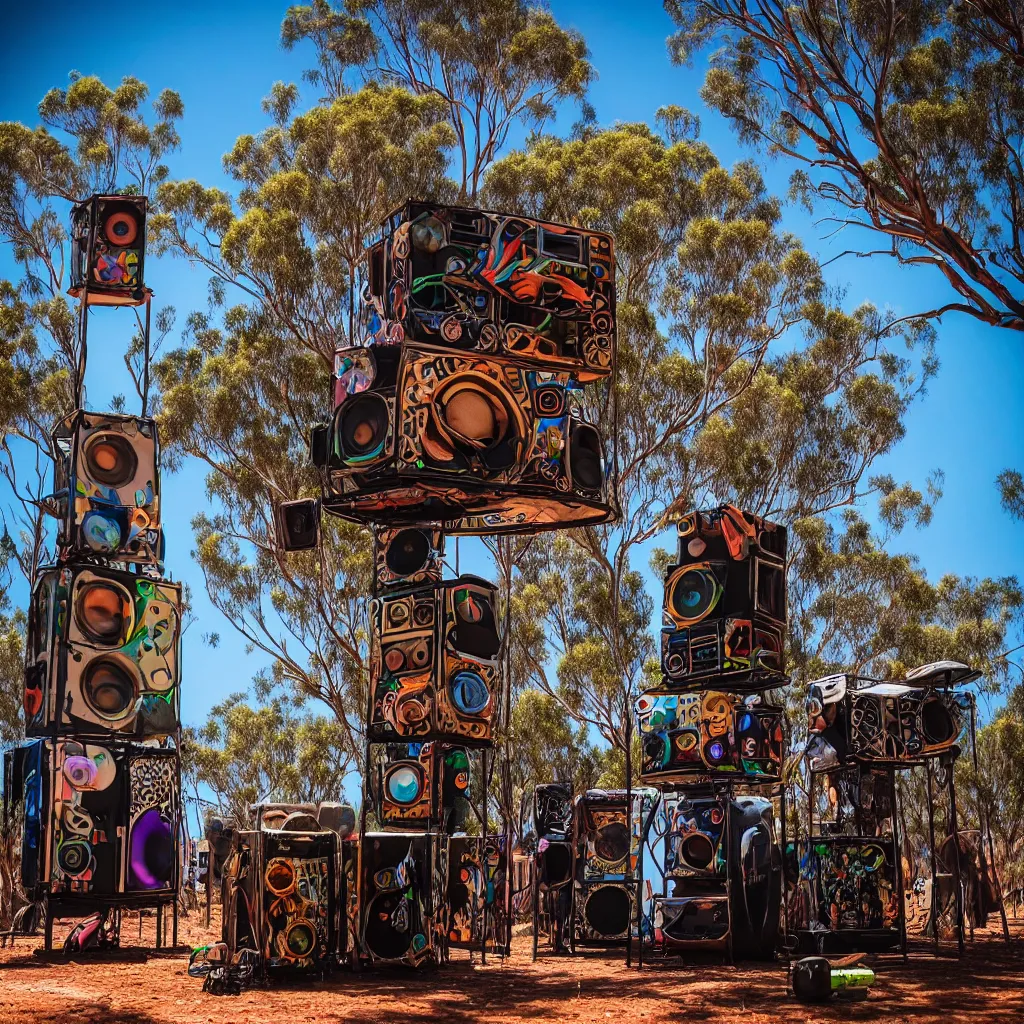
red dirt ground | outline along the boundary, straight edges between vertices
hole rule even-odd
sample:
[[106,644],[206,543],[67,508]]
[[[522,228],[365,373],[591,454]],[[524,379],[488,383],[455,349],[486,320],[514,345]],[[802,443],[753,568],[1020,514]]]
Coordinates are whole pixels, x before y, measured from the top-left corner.
[[[1024,1020],[1024,920],[1012,922],[1014,942],[1008,947],[994,926],[978,933],[963,962],[953,958],[955,946],[949,945],[943,958],[935,959],[915,950],[906,966],[898,959],[876,964],[878,979],[866,1003],[806,1007],[786,995],[785,966],[659,963],[640,972],[625,967],[620,950],[582,952],[574,958],[545,956],[531,963],[528,938],[515,939],[512,957],[505,961],[490,956],[485,967],[455,952],[452,965],[435,972],[387,970],[335,974],[322,983],[250,990],[235,998],[203,994],[200,981],[187,977],[187,953],[123,951],[116,955],[79,955],[69,961],[51,962],[33,953],[40,940],[22,937],[15,948],[0,949],[0,1022],[7,1024],[303,1024],[316,1021],[332,1024],[442,1024],[447,1021],[469,1020],[498,1024],[515,1021],[604,1022],[692,1022],[696,1024],[747,1024],[869,1021],[890,1024],[1022,1024]],[[182,921],[181,939],[199,944],[207,934],[195,912]],[[122,930],[123,945],[138,941],[138,923],[126,915]],[[153,921],[146,918],[143,941],[154,942]]]

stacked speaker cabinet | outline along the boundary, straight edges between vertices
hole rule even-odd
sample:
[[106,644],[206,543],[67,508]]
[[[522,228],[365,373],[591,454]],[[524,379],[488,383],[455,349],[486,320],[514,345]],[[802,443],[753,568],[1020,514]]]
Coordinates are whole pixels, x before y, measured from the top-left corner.
[[[913,669],[902,682],[881,681],[849,674],[835,674],[810,683],[807,696],[808,734],[805,757],[811,780],[809,840],[789,850],[792,916],[803,947],[814,952],[824,949],[877,951],[906,948],[906,920],[902,872],[900,815],[897,811],[896,773],[917,766],[926,767],[929,789],[929,821],[933,817],[931,790],[933,775],[943,775],[949,792],[949,835],[955,834],[954,762],[968,745],[975,711],[973,694],[956,688],[977,679],[981,674],[960,663],[945,660]],[[958,932],[962,944],[963,924],[962,906],[958,900]],[[935,851],[931,852],[933,889],[937,880]]]
[[352,809],[338,804],[305,805],[267,804],[255,808],[256,829],[234,833],[232,849],[224,867],[222,889],[222,938],[234,958],[246,950],[258,955],[265,976],[271,974],[322,972],[336,965],[345,953],[350,932],[346,912],[349,889],[343,849],[355,823]]
[[576,797],[574,805],[575,876],[574,880],[572,946],[584,944],[613,945],[625,944],[629,938],[635,914],[636,887],[634,880],[638,856],[638,848],[632,826],[636,801],[624,790],[590,790]]
[[641,744],[641,781],[661,790],[661,805],[647,823],[645,843],[661,847],[663,891],[653,899],[649,920],[638,917],[642,956],[645,943],[661,954],[708,950],[754,957],[772,956],[777,944],[781,897],[782,858],[776,839],[773,805],[762,793],[780,784],[785,750],[783,709],[770,702],[769,692],[787,685],[784,661],[787,621],[786,592],[786,529],[729,504],[685,515],[677,524],[677,553],[665,574],[660,685],[640,695],[633,707]]
[[607,234],[498,213],[412,201],[385,220],[380,239],[369,248],[360,342],[336,354],[334,412],[331,422],[313,430],[311,451],[324,479],[323,505],[326,512],[361,522],[391,526],[409,522],[436,522],[449,534],[527,533],[604,522],[611,518],[604,440],[582,413],[582,388],[609,377],[615,365],[615,269],[612,238]]
[[[615,265],[612,239],[608,234],[501,213],[412,200],[388,216],[366,254],[359,330],[336,354],[331,418],[310,431],[310,454],[321,479],[321,498],[286,501],[275,512],[279,538],[286,550],[315,550],[320,512],[363,524],[375,531],[361,857],[383,866],[359,871],[361,956],[374,960],[420,963],[444,958],[451,947],[506,948],[509,940],[508,837],[488,834],[488,762],[502,708],[496,587],[474,576],[442,578],[444,536],[529,533],[608,522],[614,516],[605,443],[599,428],[586,418],[587,388],[609,388],[615,367]],[[480,819],[480,839],[462,838],[473,810]],[[366,811],[372,809],[382,833],[366,834]]]
[[574,890],[575,858],[573,826],[574,810],[571,784],[555,782],[536,785],[533,797],[533,819],[537,845],[533,857],[533,870],[531,874],[534,954],[535,959],[542,932],[555,953],[564,949],[568,935]]
[[[53,918],[127,906],[158,907],[157,943],[161,941],[163,906],[175,905],[179,879],[181,817],[179,764],[182,594],[180,585],[164,578],[159,442],[153,418],[77,409],[56,423],[51,436],[55,488],[45,507],[57,518],[53,564],[38,567],[31,591],[23,694],[26,732],[31,741],[10,755],[5,783],[8,800],[23,804],[26,822],[21,877],[27,893],[46,904],[46,941],[51,943]],[[88,316],[93,307],[147,304],[144,344],[148,355],[148,291],[144,283],[146,198],[103,194],[76,205],[72,213],[71,294],[79,298],[77,396],[81,404]]]

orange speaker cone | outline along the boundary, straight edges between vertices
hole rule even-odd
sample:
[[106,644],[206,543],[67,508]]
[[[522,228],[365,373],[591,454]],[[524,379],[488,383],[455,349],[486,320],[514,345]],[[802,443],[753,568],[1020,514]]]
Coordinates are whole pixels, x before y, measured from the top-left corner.
[[103,222],[103,233],[106,239],[110,244],[120,247],[125,247],[131,245],[137,239],[139,227],[137,219],[129,213],[123,211],[114,213]]

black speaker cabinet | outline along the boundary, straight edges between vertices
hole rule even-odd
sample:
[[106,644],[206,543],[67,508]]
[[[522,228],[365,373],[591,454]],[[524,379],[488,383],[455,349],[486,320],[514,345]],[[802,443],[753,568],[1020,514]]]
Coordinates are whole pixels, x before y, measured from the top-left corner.
[[535,785],[534,791],[533,814],[536,833],[539,838],[560,839],[566,838],[572,833],[573,797],[571,784],[554,782]]
[[709,781],[717,778],[751,782],[772,782],[781,779],[783,744],[783,709],[764,704],[759,694],[745,698],[718,691],[704,691],[678,694],[649,691],[637,698],[634,709],[641,740],[641,779],[646,783],[662,783],[676,781]]
[[464,576],[435,585],[385,595],[374,601],[371,611],[371,681],[374,697],[369,726],[370,741],[452,739],[470,747],[490,744],[497,683],[499,640],[496,617],[497,600],[496,587],[477,577]]
[[274,509],[276,534],[281,547],[287,552],[315,549],[319,542],[320,518],[321,513],[319,500],[313,499],[297,499],[277,504]]
[[973,713],[973,699],[970,693],[898,683],[873,683],[842,674],[815,681],[809,688],[807,702],[809,739],[806,752],[812,771],[822,771],[855,761],[883,764],[915,764],[963,748]]
[[539,841],[535,857],[537,880],[540,891],[550,891],[564,888],[573,881],[574,869],[573,845],[568,841],[544,838]]
[[64,903],[127,905],[167,900],[178,890],[180,799],[177,751],[134,744],[93,744],[67,740],[36,740],[14,751],[7,798],[24,806],[25,820],[22,853],[22,881],[26,891]]
[[598,882],[581,885],[576,894],[575,925],[575,942],[583,944],[613,944],[624,943],[628,937],[635,917],[635,885],[631,883]]
[[528,532],[605,522],[610,518],[603,446],[598,430],[578,417],[572,393],[576,383],[564,373],[548,373],[505,357],[380,345],[338,352],[345,384],[326,439],[315,432],[311,448],[326,457],[324,507],[327,512],[360,522],[385,523],[392,527],[426,521],[443,522],[446,534]]
[[429,834],[368,833],[363,840],[360,906],[361,914],[360,938],[363,955],[374,961],[401,963],[417,966],[437,960],[437,940],[435,920],[436,870],[435,863],[437,838]]
[[731,690],[758,689],[781,684],[783,677],[783,654],[787,619],[785,570],[786,529],[729,505],[710,510],[690,513],[679,521],[677,562],[666,571],[661,640],[663,687],[678,690],[697,688],[713,677]]
[[378,344],[423,343],[447,349],[532,359],[548,370],[568,370],[583,380],[597,379],[611,372],[615,346],[615,265],[611,235],[509,214],[411,201],[386,219],[381,238],[367,251],[368,285],[364,294],[364,328],[368,339]]
[[159,565],[163,557],[159,478],[159,449],[155,420],[130,416],[77,410],[55,427],[52,436],[54,454],[54,496],[59,523],[57,545],[63,557],[97,557],[108,560]]
[[377,584],[382,589],[394,589],[426,583],[440,584],[442,578],[444,547],[444,534],[434,525],[410,525],[405,527],[375,529],[374,534],[374,559]]
[[177,584],[92,565],[46,569],[40,571],[33,592],[29,618],[24,699],[27,735],[48,735],[54,732],[101,739],[164,736],[174,733],[179,723],[181,586]]
[[144,270],[147,201],[145,196],[120,196],[94,195],[84,202],[75,205],[72,210],[71,241],[71,295],[77,297],[86,294],[89,305],[139,305],[145,301]]
[[669,895],[656,897],[654,908],[655,943],[665,950],[722,949],[731,941],[735,955],[746,958],[772,958],[778,945],[782,891],[782,857],[776,840],[772,804],[760,797],[719,795],[709,791],[702,794],[666,793],[663,797],[665,840],[665,880]]
[[469,757],[465,748],[433,741],[424,743],[371,745],[371,798],[381,822],[389,828],[419,831],[438,829],[452,834],[464,828],[469,813],[470,769]]
[[507,938],[509,890],[507,849],[505,836],[488,836],[486,841],[481,837],[456,836],[448,841],[448,865],[446,900],[446,922],[447,946],[454,948],[500,950],[506,946]]

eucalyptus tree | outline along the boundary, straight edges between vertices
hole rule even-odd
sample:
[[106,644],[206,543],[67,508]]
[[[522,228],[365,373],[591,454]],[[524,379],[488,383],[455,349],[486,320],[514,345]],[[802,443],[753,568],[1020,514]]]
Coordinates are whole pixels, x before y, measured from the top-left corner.
[[911,311],[930,318],[954,311],[995,326],[1024,331],[1024,168],[1024,62],[1019,5],[1009,0],[899,0],[666,0],[665,7],[678,26],[668,45],[674,61],[685,63],[706,55],[709,65],[701,97],[731,122],[742,140],[755,143],[791,163],[793,193],[824,208],[835,229],[851,228],[855,255],[890,258],[906,265],[927,267],[952,290],[950,301]]

